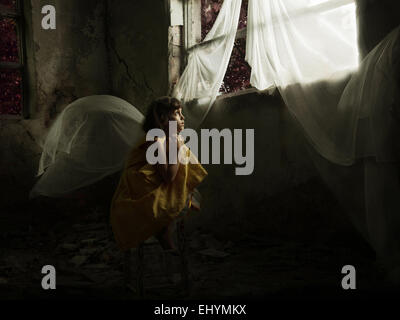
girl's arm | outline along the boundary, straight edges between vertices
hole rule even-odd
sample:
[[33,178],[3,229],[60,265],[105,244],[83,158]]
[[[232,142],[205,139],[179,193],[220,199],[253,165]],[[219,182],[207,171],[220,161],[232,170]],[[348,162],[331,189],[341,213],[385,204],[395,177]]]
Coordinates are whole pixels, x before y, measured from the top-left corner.
[[183,143],[178,137],[170,137],[165,145],[162,141],[158,140],[156,141],[160,144],[158,150],[159,150],[163,153],[162,156],[167,160],[165,164],[157,164],[156,166],[158,171],[163,179],[165,183],[171,183],[175,178],[179,169],[179,162],[178,160],[176,164],[169,164],[168,158],[169,143],[169,139],[176,139],[177,141],[177,155],[179,150]]

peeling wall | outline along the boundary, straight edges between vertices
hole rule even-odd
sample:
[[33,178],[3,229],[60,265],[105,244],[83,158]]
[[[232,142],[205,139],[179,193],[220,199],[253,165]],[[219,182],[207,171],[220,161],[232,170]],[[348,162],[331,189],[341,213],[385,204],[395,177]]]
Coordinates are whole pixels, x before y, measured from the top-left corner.
[[[0,190],[0,202],[2,206],[21,201],[26,201],[28,193],[33,184],[41,152],[41,145],[49,127],[57,114],[71,101],[83,96],[94,94],[103,94],[109,92],[110,77],[107,63],[107,54],[105,42],[105,1],[91,0],[80,1],[76,0],[52,0],[48,1],[38,0],[31,0],[29,3],[25,2],[25,18],[28,29],[26,33],[28,38],[27,49],[28,60],[30,101],[29,119],[13,120],[0,119],[0,177],[1,181]],[[42,6],[51,4],[56,7],[56,30],[42,30],[41,25],[42,15],[41,10]]]
[[[46,123],[64,108],[71,101],[83,96],[94,94],[104,94],[109,92],[109,81],[110,77],[107,63],[107,54],[105,44],[105,1],[91,0],[81,1],[77,0],[67,1],[58,0],[52,1],[32,0],[32,7],[35,69],[36,73],[37,107],[33,117],[44,117]],[[42,30],[41,25],[41,7],[48,4],[54,5],[57,12],[57,30]]]
[[108,0],[108,42],[110,58],[110,64],[112,71],[112,94],[126,100],[143,112],[152,99],[168,93],[168,20],[165,0],[131,1],[127,0]]

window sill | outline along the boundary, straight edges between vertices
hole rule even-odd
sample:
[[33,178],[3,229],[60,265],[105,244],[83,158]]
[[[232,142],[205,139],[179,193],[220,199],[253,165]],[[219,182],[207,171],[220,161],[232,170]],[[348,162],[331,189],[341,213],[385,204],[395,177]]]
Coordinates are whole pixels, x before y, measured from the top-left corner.
[[234,92],[225,94],[221,94],[217,96],[216,100],[223,100],[223,99],[235,97],[244,95],[249,94],[256,93],[262,95],[267,95],[272,96],[278,93],[279,95],[279,91],[275,87],[261,91],[253,87],[249,88]]

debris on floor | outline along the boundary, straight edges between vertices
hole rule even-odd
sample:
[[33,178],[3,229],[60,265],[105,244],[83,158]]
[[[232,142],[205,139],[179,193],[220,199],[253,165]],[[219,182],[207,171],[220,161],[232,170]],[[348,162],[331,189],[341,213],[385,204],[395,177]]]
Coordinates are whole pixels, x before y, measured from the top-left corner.
[[[238,297],[257,298],[268,296],[273,297],[284,295],[300,297],[310,293],[317,295],[337,291],[341,277],[341,268],[350,262],[357,266],[357,272],[363,276],[357,292],[380,292],[393,289],[391,285],[385,283],[383,273],[377,266],[371,253],[361,245],[357,237],[346,239],[339,237],[326,237],[326,241],[312,242],[295,241],[272,236],[264,231],[245,234],[239,239],[220,239],[210,233],[202,232],[198,229],[187,235],[187,255],[190,273],[191,287],[190,295],[182,297],[180,289],[181,275],[181,260],[163,251],[154,237],[147,239],[144,251],[144,282],[147,299],[172,299],[178,297],[187,299],[232,298]],[[97,207],[82,213],[71,212],[71,219],[66,213],[61,217],[53,217],[53,211],[47,214],[55,220],[52,224],[20,225],[14,228],[0,224],[0,238],[2,242],[0,254],[0,299],[19,299],[17,297],[47,299],[47,294],[40,285],[43,276],[41,272],[43,265],[53,265],[57,271],[57,293],[60,298],[71,297],[75,299],[139,299],[132,284],[132,290],[127,290],[124,271],[124,254],[116,245],[108,218],[108,208]],[[132,264],[134,277],[138,257],[133,253]]]

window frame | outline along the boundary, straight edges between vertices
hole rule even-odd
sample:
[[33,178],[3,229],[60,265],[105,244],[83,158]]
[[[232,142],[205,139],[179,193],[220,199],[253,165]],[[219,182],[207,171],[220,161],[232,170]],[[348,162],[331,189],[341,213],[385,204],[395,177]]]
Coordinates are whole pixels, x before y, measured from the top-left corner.
[[[201,31],[202,27],[201,22],[201,15],[202,9],[200,0],[188,0],[184,2],[184,60],[184,67],[187,63],[187,58],[191,50],[195,48],[206,44],[213,40],[205,42],[201,42]],[[243,94],[255,92],[262,92],[253,87],[240,90],[234,92],[224,93],[219,92],[216,98],[217,100]],[[247,35],[247,26],[242,28],[238,28],[236,33],[235,40],[241,39],[245,39]]]
[[[193,48],[202,46],[209,42],[209,41],[201,43],[201,1],[195,0],[188,0],[184,2],[184,65],[186,65],[188,55]],[[301,15],[316,12],[321,12],[332,10],[345,5],[353,3],[357,4],[356,0],[337,0],[329,2],[329,1],[313,5],[313,6],[298,11],[295,15]],[[220,93],[217,95],[216,100],[247,94],[255,93],[272,95],[271,94],[276,91],[276,88],[270,88],[261,91],[253,87],[248,88],[228,93]],[[237,29],[235,40],[244,38],[245,40],[247,36],[247,27]]]
[[1,5],[0,6],[0,18],[8,18],[16,20],[16,29],[18,42],[19,62],[0,62],[0,68],[5,69],[9,69],[11,70],[16,69],[20,70],[22,79],[21,82],[21,115],[16,115],[6,114],[0,115],[0,119],[24,119],[29,118],[28,95],[28,85],[27,81],[28,79],[27,68],[26,45],[25,30],[24,7],[24,1],[20,0],[16,0],[16,10],[9,9]]

